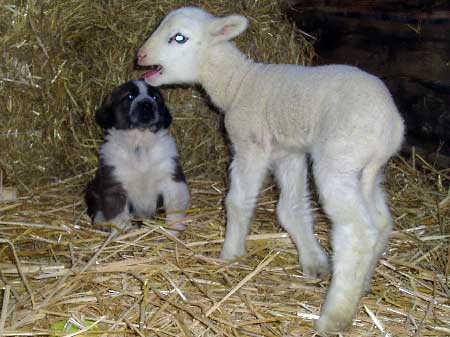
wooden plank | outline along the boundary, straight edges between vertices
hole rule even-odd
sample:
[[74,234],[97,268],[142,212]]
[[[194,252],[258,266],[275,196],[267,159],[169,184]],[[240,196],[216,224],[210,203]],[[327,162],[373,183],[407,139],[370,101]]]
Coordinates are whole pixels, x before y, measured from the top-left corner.
[[[295,11],[289,10],[288,15],[300,29],[317,38],[315,44],[318,64],[328,64],[337,63],[354,65],[378,76],[385,81],[406,121],[408,142],[410,146],[418,146],[430,153],[440,148],[440,152],[450,157],[450,84],[450,24],[441,24],[436,22],[411,24],[400,21],[381,20],[359,16],[347,16],[325,11],[320,8],[299,12],[297,6]],[[316,1],[319,3],[328,5],[337,1]],[[361,6],[371,1],[364,1],[353,6]],[[302,0],[302,4],[309,3],[313,7],[313,2]],[[339,1],[339,5],[344,6],[347,1]]]
[[288,2],[290,6],[305,10],[307,9],[320,10],[325,10],[334,9],[338,11],[347,10],[351,10],[357,12],[404,12],[417,11],[422,13],[429,12],[450,11],[450,4],[448,1],[436,0],[404,0],[400,1],[396,0],[362,0],[358,1],[352,0],[290,0]]
[[315,46],[321,63],[328,63],[341,62],[363,67],[369,71],[374,72],[383,77],[389,75],[401,77],[407,76],[426,80],[445,81],[450,79],[450,42],[448,36],[450,36],[450,25],[427,25],[418,27],[411,27],[407,25],[393,22],[386,22],[378,23],[362,20],[330,17],[326,19],[312,16],[303,16],[301,29],[318,38]]
[[319,11],[319,12],[349,17],[372,18],[372,19],[411,22],[409,23],[420,21],[427,22],[446,23],[450,22],[450,2],[442,1],[424,1],[408,0],[404,1],[392,0],[367,0],[363,1],[345,0],[292,0],[288,2],[291,10],[301,13]]

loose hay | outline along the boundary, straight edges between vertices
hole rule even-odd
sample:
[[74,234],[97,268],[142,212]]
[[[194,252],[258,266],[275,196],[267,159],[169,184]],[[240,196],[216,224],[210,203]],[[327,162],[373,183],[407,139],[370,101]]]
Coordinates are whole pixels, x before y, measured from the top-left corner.
[[[236,42],[253,57],[261,61],[310,64],[314,54],[308,41],[283,18],[279,1],[72,1],[29,1],[1,5],[0,104],[6,108],[0,116],[0,169],[6,176],[4,183],[19,188],[19,199],[0,202],[0,276],[2,312],[0,316],[0,336],[20,336],[59,335],[50,328],[61,321],[96,322],[96,329],[82,334],[114,336],[313,336],[312,322],[319,314],[329,280],[306,280],[298,267],[297,252],[286,234],[280,230],[275,217],[276,190],[270,183],[260,198],[247,254],[236,263],[226,265],[217,259],[224,233],[223,199],[226,189],[226,168],[229,157],[219,115],[207,108],[204,95],[197,89],[171,88],[165,91],[175,119],[173,131],[177,139],[193,197],[188,230],[178,239],[164,230],[162,219],[146,220],[144,228],[113,238],[88,226],[81,193],[97,164],[96,150],[102,136],[92,120],[101,98],[114,86],[140,74],[133,70],[133,57],[144,38],[168,11],[181,5],[200,5],[217,14],[239,12],[252,18],[250,30]],[[450,336],[449,264],[450,210],[450,170],[438,171],[416,155],[411,161],[398,157],[391,161],[387,171],[387,185],[396,225],[387,252],[376,270],[371,291],[363,300],[350,336]],[[327,221],[316,204],[317,234],[329,251]]]

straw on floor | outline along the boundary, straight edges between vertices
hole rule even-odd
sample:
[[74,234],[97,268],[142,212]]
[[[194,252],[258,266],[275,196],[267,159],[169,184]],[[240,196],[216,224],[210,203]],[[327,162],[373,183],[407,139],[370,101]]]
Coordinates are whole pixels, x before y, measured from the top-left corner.
[[[230,265],[218,260],[225,224],[223,201],[227,186],[226,168],[229,161],[229,153],[220,113],[211,109],[205,96],[199,88],[166,88],[164,92],[174,117],[173,127],[192,194],[192,207],[189,212],[188,229],[177,238],[169,234],[162,219],[145,219],[143,227],[113,238],[89,225],[82,196],[85,184],[91,178],[97,164],[96,150],[101,141],[101,133],[93,119],[94,111],[112,87],[141,74],[133,69],[133,58],[138,47],[167,12],[182,5],[199,5],[219,15],[237,12],[251,17],[251,28],[237,40],[238,45],[258,61],[311,64],[314,56],[310,38],[287,21],[283,14],[281,0],[216,1],[70,0],[65,1],[30,0],[1,3],[0,8],[0,168],[2,176],[0,187],[17,189],[18,198],[0,201],[0,336],[64,336],[69,332],[52,331],[56,323],[70,321],[81,326],[82,336],[315,336],[312,323],[319,315],[329,280],[306,279],[299,268],[296,250],[286,233],[279,227],[275,214],[277,191],[270,179],[259,200],[251,234],[248,239],[248,254]],[[370,291],[363,299],[352,329],[346,336],[450,336],[450,314],[450,169],[439,170],[416,154],[413,158],[394,157],[386,169],[388,195],[395,221],[395,228],[387,250],[376,270]],[[330,226],[314,196],[317,236],[331,254],[328,239]]]

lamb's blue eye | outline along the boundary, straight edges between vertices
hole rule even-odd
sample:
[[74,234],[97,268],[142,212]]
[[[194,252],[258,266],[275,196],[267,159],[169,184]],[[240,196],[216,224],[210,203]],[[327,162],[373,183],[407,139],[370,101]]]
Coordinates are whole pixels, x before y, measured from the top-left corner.
[[181,44],[182,44],[188,41],[188,38],[181,34],[182,33],[178,33],[174,35],[169,41],[170,42],[174,40],[178,43]]

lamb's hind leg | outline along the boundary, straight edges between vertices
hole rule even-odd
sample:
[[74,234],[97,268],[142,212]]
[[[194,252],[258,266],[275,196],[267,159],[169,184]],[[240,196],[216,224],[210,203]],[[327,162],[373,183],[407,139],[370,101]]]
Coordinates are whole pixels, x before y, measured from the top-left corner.
[[[364,168],[361,179],[363,194],[369,208],[373,220],[378,230],[378,237],[374,252],[374,257],[372,263],[372,269],[375,269],[377,261],[384,251],[391,232],[393,225],[392,217],[388,206],[386,202],[386,197],[381,185],[382,179],[380,172],[380,168],[384,163],[384,161],[374,161]],[[370,289],[371,276],[370,274],[366,281],[365,290]]]
[[258,194],[267,171],[269,163],[269,158],[261,151],[256,150],[246,151],[243,153],[236,152],[235,157],[230,167],[230,189],[226,199],[227,223],[224,244],[221,253],[221,258],[225,260],[230,260],[246,253],[245,242],[249,229]]
[[325,275],[329,272],[329,266],[328,257],[318,242],[314,234],[314,221],[310,206],[309,195],[307,185],[307,164],[305,155],[292,154],[282,159],[277,161],[275,167],[275,175],[280,188],[280,196],[277,208],[277,214],[282,225],[290,235],[299,252],[299,259],[305,275],[313,277],[321,277]]
[[316,323],[316,329],[320,332],[326,332],[333,333],[343,331],[351,325],[353,317],[357,310],[358,304],[363,292],[366,279],[370,277],[377,238],[377,229],[371,218],[369,209],[363,196],[357,172],[353,170],[347,173],[342,173],[342,167],[328,163],[322,170],[316,166],[316,180],[324,208],[333,223],[332,242],[334,256],[332,281],[329,287],[325,303],[322,309],[320,318]]

